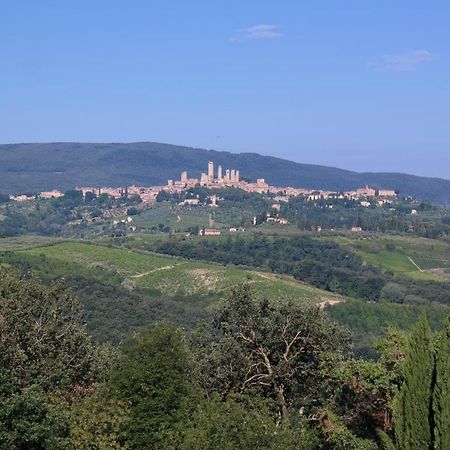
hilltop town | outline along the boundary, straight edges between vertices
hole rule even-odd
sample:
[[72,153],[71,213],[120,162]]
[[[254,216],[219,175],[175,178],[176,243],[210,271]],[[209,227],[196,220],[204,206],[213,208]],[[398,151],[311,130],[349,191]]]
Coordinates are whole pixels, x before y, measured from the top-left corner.
[[[366,186],[353,191],[341,192],[322,190],[311,188],[301,188],[274,186],[267,183],[264,178],[259,178],[254,182],[242,177],[238,169],[223,169],[221,165],[217,165],[217,172],[213,161],[208,162],[207,172],[201,174],[200,178],[190,178],[187,171],[182,171],[179,180],[169,179],[165,186],[144,186],[112,187],[79,187],[75,189],[85,194],[97,195],[106,194],[114,198],[119,198],[127,196],[138,196],[144,204],[156,203],[158,195],[162,192],[173,193],[182,192],[189,189],[201,186],[212,190],[228,187],[237,188],[247,192],[266,194],[274,194],[276,202],[288,201],[289,197],[295,197],[302,196],[311,201],[333,199],[350,199],[357,200],[363,198],[377,198],[379,204],[388,203],[397,196],[397,192],[389,189],[376,189]],[[62,197],[64,192],[56,190],[39,192],[38,197],[45,199]],[[24,194],[11,196],[11,200],[18,201],[25,201],[35,198],[35,196]],[[213,204],[216,204],[217,198],[213,198]],[[364,200],[360,203],[364,206]]]

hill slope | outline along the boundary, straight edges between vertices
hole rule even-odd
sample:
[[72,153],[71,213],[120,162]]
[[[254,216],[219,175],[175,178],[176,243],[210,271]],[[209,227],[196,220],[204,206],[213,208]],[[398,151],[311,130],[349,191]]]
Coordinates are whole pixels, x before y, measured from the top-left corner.
[[0,265],[10,265],[19,269],[22,273],[30,271],[46,282],[63,279],[66,286],[70,287],[84,305],[88,330],[97,341],[119,342],[129,333],[159,320],[169,320],[188,328],[194,327],[199,320],[210,320],[212,312],[217,302],[229,296],[232,287],[243,282],[251,283],[258,298],[286,298],[301,302],[324,303],[334,304],[347,300],[343,297],[297,282],[293,278],[269,273],[245,270],[241,268],[197,261],[190,261],[158,255],[71,241],[51,243],[29,237],[24,241],[10,240],[6,243],[0,242]]
[[200,149],[156,143],[102,144],[58,143],[47,144],[12,144],[0,145],[0,191],[13,192],[36,191],[54,188],[67,189],[80,185],[110,186],[164,184],[170,178],[178,179],[180,171],[187,170],[191,176],[197,177],[206,170],[208,160],[212,160],[226,168],[240,169],[242,175],[252,178],[264,177],[268,182],[276,185],[337,190],[353,189],[368,184],[377,188],[383,187],[400,190],[404,194],[441,203],[450,204],[450,181],[436,178],[428,178],[395,173],[360,173],[329,167],[297,163],[278,158],[250,153],[234,153]]

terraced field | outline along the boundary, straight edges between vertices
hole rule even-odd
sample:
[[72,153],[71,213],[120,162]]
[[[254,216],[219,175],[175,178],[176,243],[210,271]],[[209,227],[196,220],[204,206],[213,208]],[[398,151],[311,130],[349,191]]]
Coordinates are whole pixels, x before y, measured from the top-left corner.
[[343,301],[342,297],[299,283],[290,277],[254,271],[249,271],[233,267],[210,263],[194,262],[181,259],[129,250],[76,242],[66,242],[44,247],[21,250],[16,253],[23,256],[38,257],[42,255],[67,267],[71,264],[74,274],[80,265],[84,268],[83,273],[88,268],[94,272],[105,272],[118,274],[128,285],[169,295],[196,295],[209,297],[213,299],[222,298],[227,295],[232,287],[242,282],[250,282],[259,296],[291,298],[307,301],[313,301],[317,303]]

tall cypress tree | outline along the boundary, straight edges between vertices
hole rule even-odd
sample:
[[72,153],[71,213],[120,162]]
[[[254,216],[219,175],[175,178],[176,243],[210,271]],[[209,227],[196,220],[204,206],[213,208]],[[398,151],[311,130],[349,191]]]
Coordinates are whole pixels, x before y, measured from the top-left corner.
[[437,345],[435,360],[435,382],[433,394],[434,437],[434,448],[441,450],[450,450],[450,316],[448,316],[445,326],[439,337]]
[[398,450],[423,450],[430,449],[432,445],[431,407],[432,385],[434,359],[430,328],[426,316],[422,315],[413,328],[409,339],[407,352],[404,364],[404,380],[394,404],[394,424]]

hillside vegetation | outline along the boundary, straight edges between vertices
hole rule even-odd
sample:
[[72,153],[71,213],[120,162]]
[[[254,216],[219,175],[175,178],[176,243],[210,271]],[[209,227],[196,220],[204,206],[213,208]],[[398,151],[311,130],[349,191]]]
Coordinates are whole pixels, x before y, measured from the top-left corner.
[[334,168],[315,165],[296,163],[278,158],[250,153],[239,154],[149,142],[124,144],[51,143],[37,144],[16,144],[0,145],[0,191],[9,192],[37,191],[55,188],[66,190],[80,185],[112,186],[165,184],[168,179],[177,179],[182,170],[186,170],[191,174],[198,177],[205,169],[209,159],[225,167],[240,169],[241,174],[252,179],[263,177],[269,182],[276,185],[336,190],[349,190],[368,184],[376,188],[387,188],[399,190],[406,195],[411,195],[441,203],[450,203],[450,181],[436,178],[427,178],[395,173],[360,173]]
[[[270,297],[258,298],[249,283],[239,284],[216,308],[209,320],[188,331],[166,322],[155,323],[138,331],[131,328],[128,335],[117,348],[93,342],[82,323],[82,308],[75,296],[58,281],[43,286],[36,278],[24,277],[12,270],[0,269],[0,307],[2,312],[0,350],[0,448],[19,449],[187,449],[361,450],[366,449],[447,448],[440,444],[449,442],[450,408],[448,401],[450,338],[450,321],[433,335],[425,315],[421,316],[408,335],[393,329],[375,345],[380,354],[379,362],[353,359],[349,333],[311,303]],[[86,263],[93,259],[102,264],[111,260],[117,249],[99,249],[69,244],[56,244],[52,257],[62,254],[57,264],[65,264],[69,253]],[[128,270],[123,263],[119,269],[129,276],[137,276],[137,257],[126,259],[133,266]],[[100,318],[109,328],[113,325],[108,315]],[[151,259],[145,269],[157,266],[161,261]],[[45,255],[38,256],[45,263]]]
[[350,236],[346,237],[340,236],[331,238],[341,245],[353,248],[364,260],[381,268],[399,275],[414,279],[442,281],[450,279],[450,244],[444,240],[436,240],[414,237],[380,234],[362,238]]
[[[23,273],[33,273],[47,283],[60,278],[76,293],[85,307],[88,330],[96,340],[117,342],[131,330],[136,330],[157,320],[172,320],[189,328],[193,326],[200,320],[209,318],[217,303],[229,296],[232,288],[244,282],[250,284],[258,298],[270,296],[281,299],[291,299],[301,303],[316,304],[337,303],[346,298],[298,282],[291,277],[204,262],[194,262],[172,257],[78,242],[64,242],[51,245],[6,251],[1,254],[0,264],[13,266]],[[31,239],[30,246],[37,245]]]

